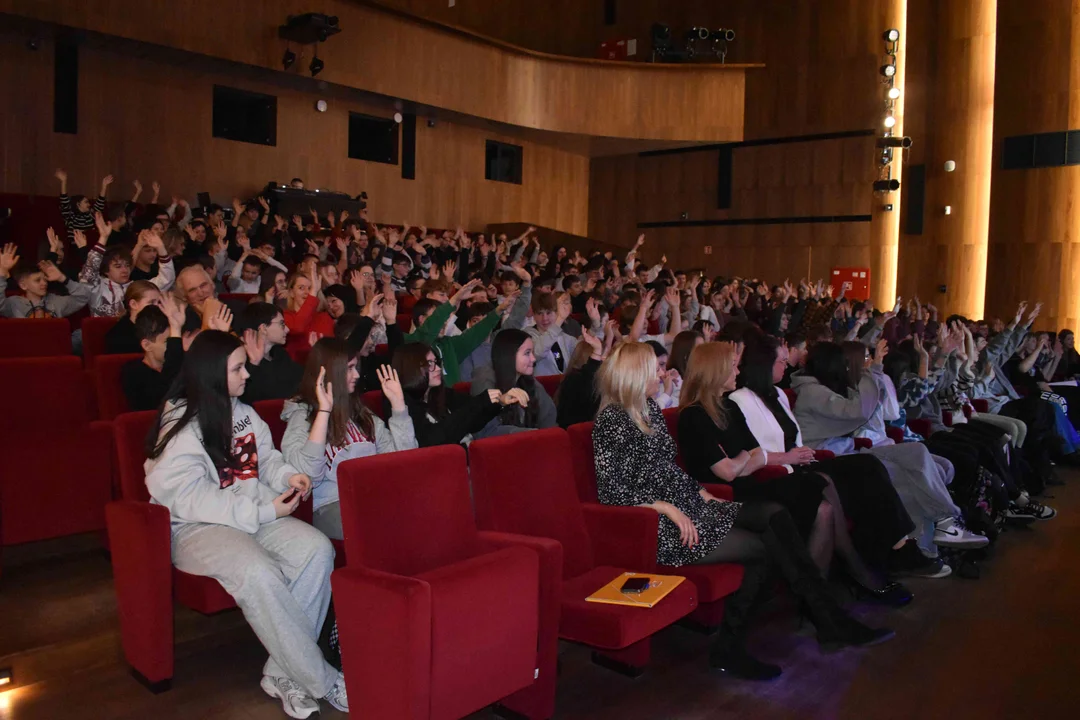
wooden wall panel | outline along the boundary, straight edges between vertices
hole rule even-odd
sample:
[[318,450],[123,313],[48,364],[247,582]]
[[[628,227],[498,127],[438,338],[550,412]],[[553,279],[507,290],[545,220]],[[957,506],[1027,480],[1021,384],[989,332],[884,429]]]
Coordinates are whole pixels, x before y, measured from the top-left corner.
[[1080,128],[1080,0],[1047,0],[1035,3],[1018,0],[998,0],[997,28],[1001,41],[997,43],[994,106],[994,153],[987,274],[986,315],[1005,317],[1013,312],[1019,300],[1046,302],[1039,325],[1046,328],[1068,327],[1080,331],[1080,250],[1080,166],[1026,170],[1001,170],[1001,151],[1004,137]]
[[[873,137],[854,137],[822,141],[739,147],[733,151],[733,201],[731,210],[717,210],[718,151],[710,150],[648,156],[631,155],[592,159],[590,174],[590,236],[615,245],[630,246],[638,234],[637,223],[677,221],[684,211],[694,220],[870,214],[871,195],[867,190],[874,177],[872,164],[860,161],[873,153]],[[869,265],[869,223],[839,223],[835,224],[747,225],[657,228],[645,230],[647,238],[645,257],[651,261],[666,253],[670,262],[682,267],[706,267],[709,272],[783,279],[786,275],[797,278],[812,274],[823,277],[834,264]],[[704,253],[705,246],[713,247],[710,256]]]
[[[311,187],[337,188],[353,194],[366,189],[372,197],[373,215],[381,221],[478,228],[498,222],[528,222],[583,236],[587,232],[589,157],[458,124],[441,122],[434,128],[417,123],[417,180],[402,180],[399,166],[351,160],[347,156],[347,118],[349,110],[388,116],[393,110],[359,101],[330,99],[327,113],[314,111],[315,94],[248,79],[234,72],[172,65],[130,55],[84,47],[80,56],[79,135],[52,133],[52,47],[48,42],[37,52],[27,51],[23,39],[0,33],[0,86],[34,88],[34,92],[11,92],[5,113],[0,113],[0,192],[55,195],[54,169],[61,165],[69,171],[71,192],[93,192],[103,174],[115,174],[114,200],[129,196],[132,180],[140,177],[149,192],[149,181],[160,180],[165,200],[174,192],[193,200],[197,191],[209,191],[218,202],[249,195],[270,181],[302,176]],[[211,138],[212,85],[217,83],[273,94],[278,97],[278,145],[270,147]],[[485,140],[490,137],[524,146],[524,177],[521,186],[484,180]]]
[[[531,128],[599,136],[672,140],[738,140],[743,134],[744,69],[730,65],[652,65],[586,60],[540,54],[454,31],[355,0],[324,0],[318,10],[338,16],[343,32],[318,48],[325,67],[318,79],[408,101]],[[85,0],[77,4],[62,0],[0,0],[0,12],[168,47],[263,68],[280,69],[284,44],[277,36],[277,27],[298,10],[294,0],[191,0],[163,8],[157,3],[138,3],[127,0]],[[309,57],[301,57],[290,72],[305,75]]]

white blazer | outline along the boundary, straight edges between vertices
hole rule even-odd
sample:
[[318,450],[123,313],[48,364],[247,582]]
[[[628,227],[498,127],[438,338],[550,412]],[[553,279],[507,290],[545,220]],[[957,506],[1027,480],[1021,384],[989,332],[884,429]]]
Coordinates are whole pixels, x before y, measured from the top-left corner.
[[[755,393],[746,388],[740,388],[728,396],[741,410],[746,420],[749,429],[765,453],[782,453],[786,451],[784,433],[779,423],[765,404]],[[791,410],[786,394],[782,390],[778,390],[778,398],[781,405],[797,429],[798,424]],[[796,446],[803,446],[801,430],[797,431]],[[791,466],[785,466],[791,472]]]

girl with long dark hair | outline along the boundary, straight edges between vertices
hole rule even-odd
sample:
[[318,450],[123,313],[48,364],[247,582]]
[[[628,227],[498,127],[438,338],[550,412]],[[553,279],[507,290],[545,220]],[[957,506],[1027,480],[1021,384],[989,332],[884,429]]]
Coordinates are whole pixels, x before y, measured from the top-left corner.
[[494,388],[504,395],[515,388],[523,391],[528,399],[504,407],[500,415],[487,424],[483,432],[484,436],[510,433],[530,429],[541,429],[555,427],[557,419],[557,413],[554,403],[542,385],[536,381],[533,375],[536,361],[533,352],[533,339],[527,332],[516,329],[506,329],[497,334],[492,343],[492,366],[477,369],[473,377],[471,392],[475,396]]
[[281,701],[290,717],[305,717],[319,710],[318,698],[325,698],[334,708],[349,712],[343,676],[326,662],[316,642],[331,598],[330,576],[333,566],[334,549],[324,534],[291,516],[303,496],[311,492],[311,479],[288,464],[274,447],[268,426],[251,408],[239,401],[247,381],[246,354],[241,341],[225,332],[208,330],[198,334],[147,439],[146,483],[153,502],[170,510],[172,561],[179,571],[216,579],[232,596],[270,656],[263,669],[262,690]]
[[433,349],[424,343],[409,343],[398,348],[393,357],[393,367],[400,377],[406,406],[414,426],[419,447],[465,442],[483,429],[505,406],[527,398],[523,390],[513,389],[505,394],[493,388],[472,398],[445,385],[441,367]]
[[378,378],[391,410],[388,426],[364,405],[356,388],[359,375],[356,356],[350,353],[345,341],[334,338],[322,338],[315,343],[308,357],[297,395],[283,405],[281,418],[288,424],[282,440],[282,451],[287,462],[305,471],[311,478],[314,490],[313,507],[313,525],[331,538],[343,539],[337,481],[338,468],[346,460],[418,447],[411,419],[407,411],[397,374],[387,365],[377,369]]
[[758,661],[747,653],[744,642],[749,619],[759,592],[767,581],[769,563],[776,564],[794,593],[803,600],[818,631],[818,641],[823,647],[873,644],[891,638],[892,631],[867,628],[849,617],[830,595],[819,570],[807,552],[790,513],[779,504],[768,502],[737,503],[717,500],[675,464],[676,447],[657,404],[651,398],[657,385],[655,353],[640,343],[622,343],[614,349],[597,376],[602,401],[592,434],[599,499],[603,504],[646,507],[655,510],[660,516],[657,552],[657,563],[674,566],[731,562],[745,565],[744,579],[737,592],[726,600],[723,623],[710,655],[710,664],[733,676],[763,681],[780,675],[781,668]]

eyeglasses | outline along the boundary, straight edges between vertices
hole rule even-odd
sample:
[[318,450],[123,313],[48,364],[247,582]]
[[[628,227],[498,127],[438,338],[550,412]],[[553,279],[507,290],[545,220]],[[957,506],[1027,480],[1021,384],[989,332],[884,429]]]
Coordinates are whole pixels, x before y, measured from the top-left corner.
[[361,272],[360,274],[362,278],[369,278],[374,276],[375,275],[371,272]]
[[433,369],[438,367],[438,361],[434,359],[426,360],[426,365],[429,370]]

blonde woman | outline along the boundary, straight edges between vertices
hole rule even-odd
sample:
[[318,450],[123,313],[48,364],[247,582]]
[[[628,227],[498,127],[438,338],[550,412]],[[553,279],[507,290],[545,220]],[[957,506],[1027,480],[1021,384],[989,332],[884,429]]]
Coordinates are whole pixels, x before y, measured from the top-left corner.
[[754,659],[745,649],[744,639],[753,603],[767,576],[767,564],[774,563],[809,610],[822,648],[879,643],[894,636],[890,630],[868,628],[851,619],[829,594],[817,567],[809,556],[790,514],[780,505],[768,502],[734,503],[715,499],[675,464],[676,447],[666,428],[659,406],[650,398],[657,390],[656,353],[641,343],[623,343],[615,348],[599,370],[597,382],[602,403],[592,432],[599,498],[603,504],[646,507],[655,510],[659,516],[657,563],[674,566],[730,562],[745,565],[743,585],[726,603],[724,620],[709,662],[731,676],[765,681],[779,676],[780,668]]

